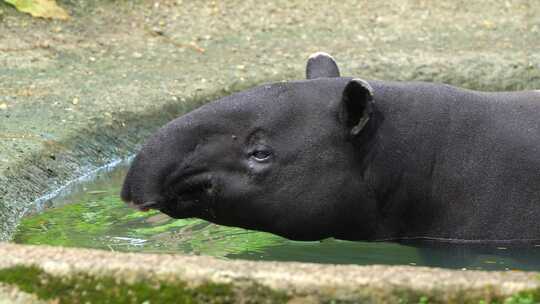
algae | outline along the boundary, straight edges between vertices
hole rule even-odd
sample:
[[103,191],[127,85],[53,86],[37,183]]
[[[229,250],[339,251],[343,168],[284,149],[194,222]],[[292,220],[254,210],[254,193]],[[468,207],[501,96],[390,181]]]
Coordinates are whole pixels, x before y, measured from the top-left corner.
[[503,300],[505,301],[500,301],[501,304],[535,304],[540,303],[540,289],[535,289],[537,290],[524,291],[511,296],[505,299]]
[[129,208],[118,199],[115,188],[106,190],[102,193],[94,191],[89,191],[82,201],[67,204],[49,209],[45,212],[23,218],[14,239],[15,243],[34,244],[44,244],[58,246],[92,248],[125,251],[170,252],[181,252],[195,254],[206,254],[218,257],[224,257],[230,254],[238,254],[246,251],[256,252],[266,247],[285,241],[285,239],[267,233],[251,231],[238,228],[220,226],[196,219],[173,219],[155,212],[139,212]]

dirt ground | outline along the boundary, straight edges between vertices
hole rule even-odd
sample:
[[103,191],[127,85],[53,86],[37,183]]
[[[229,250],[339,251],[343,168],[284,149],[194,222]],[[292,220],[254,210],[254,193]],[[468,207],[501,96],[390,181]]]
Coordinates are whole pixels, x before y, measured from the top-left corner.
[[535,0],[481,1],[423,1],[419,0],[361,1],[348,0],[329,5],[328,1],[310,0],[286,1],[104,1],[59,1],[73,17],[67,22],[34,19],[18,12],[6,4],[0,4],[0,240],[8,239],[22,213],[38,197],[93,168],[132,153],[144,137],[161,124],[199,103],[263,82],[303,77],[306,58],[315,51],[327,51],[335,56],[344,74],[368,79],[437,81],[480,90],[540,89],[540,7]]

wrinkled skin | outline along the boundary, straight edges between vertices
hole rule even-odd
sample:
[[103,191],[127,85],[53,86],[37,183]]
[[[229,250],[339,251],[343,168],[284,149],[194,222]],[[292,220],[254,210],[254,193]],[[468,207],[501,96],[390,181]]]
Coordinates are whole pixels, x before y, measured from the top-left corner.
[[126,177],[122,193],[123,199],[141,210],[157,209],[175,218],[197,217],[219,224],[271,232],[291,239],[314,240],[330,237],[352,240],[398,240],[420,238],[441,240],[487,242],[506,241],[530,241],[540,237],[540,93],[535,91],[510,93],[482,93],[439,84],[368,81],[340,77],[338,68],[333,59],[325,54],[316,54],[308,60],[306,80],[264,85],[211,102],[170,122],[149,138],[135,159]]

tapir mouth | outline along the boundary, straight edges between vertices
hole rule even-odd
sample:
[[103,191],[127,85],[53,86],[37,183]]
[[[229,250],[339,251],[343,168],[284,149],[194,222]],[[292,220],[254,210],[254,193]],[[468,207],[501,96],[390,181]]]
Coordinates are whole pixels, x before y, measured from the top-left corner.
[[146,212],[152,209],[158,210],[175,218],[184,218],[197,216],[200,211],[209,210],[209,204],[214,200],[210,199],[213,193],[213,182],[206,176],[197,176],[188,179],[164,190],[162,195],[162,199],[149,201],[140,203],[132,201],[126,203],[131,207],[140,211]]
[[127,205],[131,208],[135,209],[139,211],[145,212],[150,210],[151,209],[159,209],[160,204],[158,202],[152,201],[148,201],[150,202],[146,202],[139,204],[138,204],[134,202],[127,202]]

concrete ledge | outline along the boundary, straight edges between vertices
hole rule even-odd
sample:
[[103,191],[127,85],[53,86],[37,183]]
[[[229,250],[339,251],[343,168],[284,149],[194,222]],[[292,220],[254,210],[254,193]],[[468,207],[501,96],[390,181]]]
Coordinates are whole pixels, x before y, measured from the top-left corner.
[[[0,283],[19,284],[10,277],[9,273],[40,270],[42,279],[52,284],[57,278],[66,284],[67,291],[75,287],[83,294],[81,280],[94,282],[87,287],[92,289],[102,280],[115,283],[101,287],[105,289],[114,289],[116,284],[128,289],[133,288],[133,293],[137,294],[137,283],[150,286],[180,286],[175,289],[187,292],[197,291],[196,297],[204,297],[206,292],[215,301],[222,301],[222,297],[213,294],[215,288],[219,288],[231,302],[249,302],[258,299],[270,299],[274,302],[284,302],[307,301],[316,303],[336,301],[355,302],[418,303],[485,303],[511,301],[520,297],[527,298],[538,297],[540,290],[540,276],[536,273],[514,271],[509,272],[456,271],[433,268],[402,266],[394,267],[381,266],[325,265],[301,263],[250,262],[246,261],[226,261],[204,256],[192,256],[120,253],[95,250],[4,244],[0,246]],[[32,284],[32,276],[25,277],[26,284]],[[47,283],[33,283],[49,289]],[[17,286],[28,292],[28,287]],[[100,290],[101,295],[107,294],[106,290]],[[156,287],[155,294],[161,290]],[[53,297],[62,297],[60,293]]]

